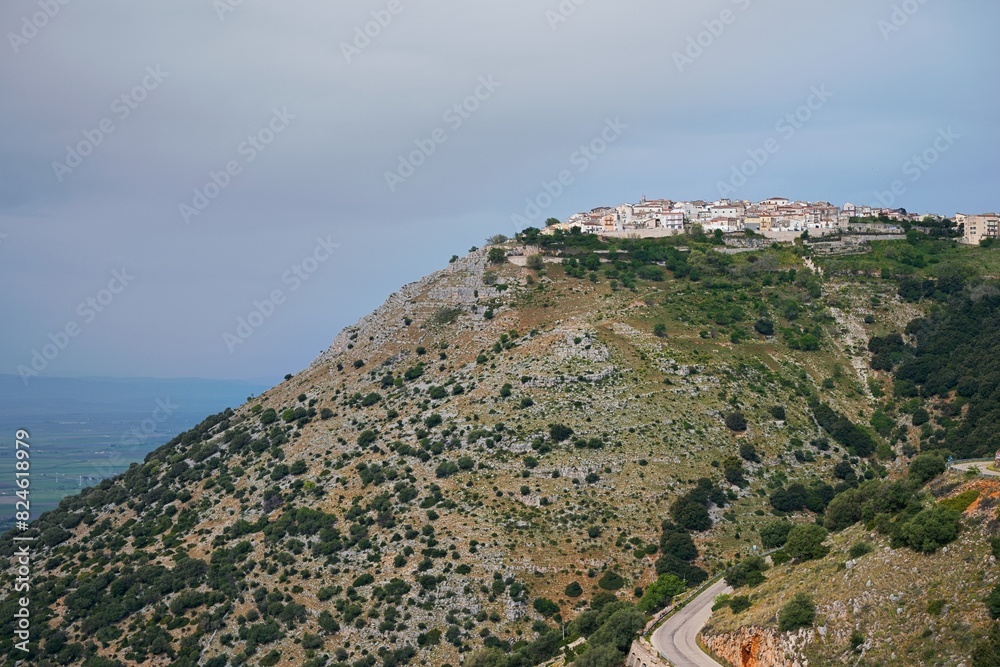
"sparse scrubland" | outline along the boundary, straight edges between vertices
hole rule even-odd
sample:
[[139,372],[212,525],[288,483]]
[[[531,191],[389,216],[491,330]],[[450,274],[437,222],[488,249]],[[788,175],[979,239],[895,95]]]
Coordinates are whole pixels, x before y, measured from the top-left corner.
[[[564,658],[576,665],[617,665],[646,619],[688,588],[722,572],[738,590],[720,603],[708,633],[721,637],[747,627],[796,637],[794,648],[812,664],[984,665],[996,641],[999,484],[945,470],[945,458],[989,457],[1000,445],[1000,293],[989,273],[1000,251],[965,248],[911,231],[908,241],[877,243],[869,256],[816,259],[823,276],[805,267],[803,244],[725,255],[718,240],[700,235],[606,243],[593,236],[527,231],[514,242],[474,252],[390,297],[380,309],[342,332],[312,365],[246,405],[209,418],[115,478],[72,497],[35,523],[32,664],[391,667],[410,664],[514,667],[541,664],[585,636]],[[16,606],[10,568],[4,574],[0,621],[9,625]],[[9,665],[18,658],[8,630],[0,638]],[[15,547],[8,534],[0,542],[8,561]]]

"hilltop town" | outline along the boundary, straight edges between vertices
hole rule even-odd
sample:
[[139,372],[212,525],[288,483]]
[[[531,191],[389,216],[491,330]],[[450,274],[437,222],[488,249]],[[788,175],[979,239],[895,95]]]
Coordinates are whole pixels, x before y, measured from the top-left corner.
[[749,200],[679,201],[664,199],[647,200],[644,196],[638,203],[596,208],[588,212],[575,213],[562,223],[552,220],[546,231],[579,227],[582,232],[613,236],[657,237],[684,233],[696,225],[709,234],[718,230],[725,234],[750,231],[777,240],[789,240],[807,233],[811,236],[841,234],[852,230],[851,224],[866,224],[864,231],[872,232],[871,223],[881,224],[877,231],[883,233],[903,232],[909,224],[932,221],[936,224],[944,223],[961,242],[977,245],[985,239],[996,239],[1000,230],[1000,215],[993,213],[973,215],[958,213],[952,219],[933,213],[919,215],[905,210],[847,203],[840,207],[825,201],[808,202],[776,197],[755,203]]

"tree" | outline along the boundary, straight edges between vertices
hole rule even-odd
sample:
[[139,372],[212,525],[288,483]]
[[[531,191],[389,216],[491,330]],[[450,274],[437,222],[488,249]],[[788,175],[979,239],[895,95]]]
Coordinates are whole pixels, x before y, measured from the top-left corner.
[[573,430],[569,427],[562,424],[550,424],[548,428],[551,439],[555,442],[563,442],[573,435]]
[[855,481],[857,478],[852,465],[848,460],[843,460],[834,465],[833,473],[836,478],[847,481]]
[[671,554],[664,554],[655,562],[655,569],[658,575],[663,574],[673,574],[689,585],[696,585],[700,584],[708,579],[708,574],[700,568]]
[[554,602],[546,598],[536,598],[533,603],[533,608],[543,616],[547,618],[559,612],[560,610],[559,606]]
[[738,614],[749,609],[752,605],[752,603],[749,596],[744,595],[740,596],[734,596],[729,601],[729,605],[733,613]]
[[689,561],[695,560],[698,556],[698,550],[689,532],[665,520],[662,529],[660,543],[660,552],[674,556],[682,560]]
[[637,605],[639,609],[647,613],[654,613],[666,607],[675,596],[683,592],[686,588],[685,584],[674,574],[663,574],[653,583],[648,586]]
[[508,663],[507,654],[499,649],[495,648],[485,648],[471,654],[465,663],[466,667],[502,667]]
[[814,524],[802,524],[794,527],[789,531],[784,549],[789,556],[803,561],[821,558],[827,554],[829,550],[823,544],[829,532],[821,526]]
[[780,487],[771,493],[769,499],[772,506],[777,510],[783,512],[791,512],[799,510],[805,507],[808,496],[808,489],[801,483],[796,482],[788,485],[785,489]]
[[492,264],[501,264],[506,262],[507,257],[506,252],[503,248],[497,247],[492,247],[488,253],[488,261]]
[[913,549],[923,553],[933,553],[939,548],[953,541],[959,533],[961,515],[959,511],[937,505],[932,508],[922,510],[902,527],[901,532],[902,541]]
[[590,649],[576,660],[573,664],[577,667],[616,667],[621,664],[623,656],[618,650],[610,646],[599,646]]
[[972,667],[1000,667],[1000,624],[994,623],[991,628],[987,637],[977,644],[973,650],[972,659]]
[[604,574],[598,581],[598,585],[603,589],[611,591],[621,589],[624,585],[624,579],[616,572],[612,570],[608,570]]
[[910,464],[908,472],[909,478],[919,485],[924,484],[945,471],[946,467],[946,463],[939,453],[924,453],[917,456]]
[[526,266],[530,269],[536,271],[542,270],[544,267],[544,260],[540,254],[534,254],[527,258]]
[[671,515],[674,520],[678,524],[689,530],[700,532],[712,528],[712,520],[707,507],[702,503],[687,496],[683,496],[676,500],[671,507]]
[[742,460],[734,456],[729,456],[723,462],[723,471],[725,479],[731,484],[741,487],[745,486],[747,482],[743,474]]
[[752,463],[759,463],[760,459],[758,453],[753,444],[749,443],[742,443],[740,446],[740,456],[745,460]]
[[627,652],[636,636],[645,626],[645,616],[639,611],[630,605],[613,612],[605,623],[589,638],[588,642],[593,649],[602,646],[609,646],[615,648],[619,653],[623,654]]
[[775,331],[773,322],[771,320],[762,318],[757,320],[754,325],[754,328],[760,335],[770,337],[774,335]]
[[747,429],[747,422],[745,416],[739,412],[734,412],[727,415],[725,419],[725,425],[731,430],[735,432],[745,432]]
[[502,234],[498,234],[491,236],[487,240],[488,245],[497,245],[505,243],[509,240],[508,237]]
[[815,605],[811,597],[804,593],[797,593],[791,601],[781,608],[779,615],[779,630],[783,632],[794,630],[804,627],[811,627],[815,618]]
[[836,532],[846,529],[861,520],[863,507],[865,499],[857,489],[847,489],[832,499],[826,509],[824,520],[824,526],[829,530]]
[[758,585],[766,580],[763,574],[768,568],[767,564],[761,556],[751,556],[741,561],[727,570],[725,574],[725,579],[727,583],[734,588],[739,588],[745,586],[753,587]]
[[653,333],[656,337],[663,338],[667,338],[667,329],[665,324],[661,323],[657,323],[653,328]]
[[553,217],[549,217],[545,222],[546,227],[554,225],[560,224],[560,220],[557,220],[559,219]]
[[765,524],[761,527],[760,532],[763,547],[769,549],[780,548],[786,543],[789,533],[794,526],[791,522],[784,520],[774,520]]

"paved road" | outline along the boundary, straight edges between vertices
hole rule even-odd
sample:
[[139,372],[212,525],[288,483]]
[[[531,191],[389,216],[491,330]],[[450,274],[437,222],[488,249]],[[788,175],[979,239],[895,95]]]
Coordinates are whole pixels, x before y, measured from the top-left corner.
[[987,461],[981,462],[974,462],[955,464],[951,468],[962,471],[966,471],[970,469],[974,466],[978,468],[981,474],[996,477],[1000,477],[1000,472],[994,471],[987,469],[991,462]]
[[652,634],[652,645],[676,667],[722,667],[718,663],[703,652],[697,644],[697,636],[712,615],[711,608],[716,597],[733,590],[722,579],[705,591],[671,618]]

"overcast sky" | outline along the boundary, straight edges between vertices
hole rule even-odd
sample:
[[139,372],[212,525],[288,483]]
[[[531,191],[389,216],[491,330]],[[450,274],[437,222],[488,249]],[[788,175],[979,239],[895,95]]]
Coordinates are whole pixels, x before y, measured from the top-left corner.
[[[897,184],[894,206],[949,215],[998,209],[1000,5],[993,0],[768,0],[716,0],[684,3],[653,0],[370,0],[351,2],[224,0],[125,1],[7,0],[0,7],[0,269],[2,313],[0,372],[69,375],[266,378],[274,381],[307,365],[343,327],[375,308],[396,288],[439,268],[488,236],[586,209],[649,197],[716,199],[772,197],[878,204]],[[279,304],[262,303],[278,290]]]

